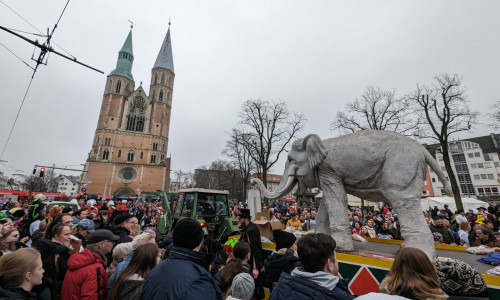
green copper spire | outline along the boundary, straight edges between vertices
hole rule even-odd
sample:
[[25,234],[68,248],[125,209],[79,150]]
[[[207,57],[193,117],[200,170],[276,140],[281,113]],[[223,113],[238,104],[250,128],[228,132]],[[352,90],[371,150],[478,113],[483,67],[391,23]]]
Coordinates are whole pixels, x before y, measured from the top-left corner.
[[122,76],[134,81],[133,77],[131,73],[133,61],[134,59],[132,45],[132,31],[131,29],[123,45],[121,50],[119,51],[119,55],[116,67],[108,76],[115,75]]

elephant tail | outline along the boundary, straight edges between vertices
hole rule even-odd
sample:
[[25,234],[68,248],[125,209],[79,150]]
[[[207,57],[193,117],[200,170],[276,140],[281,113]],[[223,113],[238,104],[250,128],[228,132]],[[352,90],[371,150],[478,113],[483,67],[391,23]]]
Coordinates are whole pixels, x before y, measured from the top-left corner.
[[449,196],[453,196],[453,193],[450,185],[446,177],[445,172],[444,174],[437,162],[434,158],[425,147],[422,146],[423,149],[426,162],[429,166],[436,174],[443,185],[444,188],[446,192]]

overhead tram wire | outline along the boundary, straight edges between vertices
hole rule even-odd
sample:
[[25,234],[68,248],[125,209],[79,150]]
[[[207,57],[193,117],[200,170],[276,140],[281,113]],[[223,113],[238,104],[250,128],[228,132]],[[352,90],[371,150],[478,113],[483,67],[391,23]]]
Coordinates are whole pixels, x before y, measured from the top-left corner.
[[[32,83],[37,70],[40,64],[44,64],[43,61],[47,52],[52,52],[60,56],[79,64],[96,71],[104,74],[104,72],[77,61],[78,60],[74,57],[71,58],[60,53],[54,50],[50,45],[50,41],[55,30],[64,13],[66,8],[70,1],[68,0],[60,16],[50,34],[48,34],[47,39],[44,44],[39,44],[38,41],[33,41],[2,26],[0,28],[32,44],[41,49],[38,59],[34,61],[36,61],[36,65],[33,69],[33,73],[18,111],[16,117],[12,126],[8,137],[4,146],[1,154],[0,159],[2,159],[13,132],[22,108]],[[38,31],[39,30],[9,7],[1,0],[0,0],[4,5],[10,9],[15,13]]]
[[[45,37],[47,37],[47,35],[44,35],[41,31],[28,21],[24,18],[18,13],[1,0],[0,1],[0,2],[10,10],[16,15],[24,21],[33,28],[40,33],[40,36]],[[74,59],[76,59],[76,58],[63,48],[55,42],[52,43],[54,44],[59,47],[59,48],[70,56]],[[58,21],[57,22],[58,24],[70,0],[68,0]],[[21,30],[16,30],[19,31]],[[32,34],[34,33],[29,33]],[[33,34],[36,35],[38,34]]]
[[31,69],[34,70],[34,68],[32,67],[26,62],[18,56],[12,51],[3,44],[0,41],[0,45],[2,46],[8,51],[12,54],[22,62]]

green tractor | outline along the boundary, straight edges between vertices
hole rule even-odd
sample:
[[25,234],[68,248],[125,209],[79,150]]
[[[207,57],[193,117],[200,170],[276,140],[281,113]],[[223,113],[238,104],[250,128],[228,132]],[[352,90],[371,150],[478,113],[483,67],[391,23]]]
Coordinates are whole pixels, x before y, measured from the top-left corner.
[[230,209],[228,196],[229,192],[225,190],[215,190],[199,188],[191,188],[187,189],[182,189],[177,193],[153,192],[147,192],[143,194],[159,197],[162,201],[163,213],[158,219],[157,226],[157,231],[161,240],[167,234],[172,230],[179,219],[189,217],[199,221],[205,234],[204,244],[205,250],[209,253],[215,253],[219,248],[220,242],[229,236],[239,234],[238,219],[232,217]]

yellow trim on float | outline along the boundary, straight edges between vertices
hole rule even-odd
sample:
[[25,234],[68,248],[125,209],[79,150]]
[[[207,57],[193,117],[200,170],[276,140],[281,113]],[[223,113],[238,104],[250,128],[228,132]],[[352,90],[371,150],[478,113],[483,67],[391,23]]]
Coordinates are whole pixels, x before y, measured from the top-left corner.
[[[404,241],[402,240],[395,240],[387,239],[373,238],[365,237],[366,240],[370,242],[378,243],[391,244],[400,245],[404,243]],[[467,248],[468,250],[468,247],[442,244],[435,244],[435,249],[447,250],[456,251],[466,251]]]
[[386,269],[390,269],[393,263],[392,261],[385,260],[355,255],[342,253],[337,253],[337,259],[342,262],[349,263],[359,264],[362,265],[378,267]]

